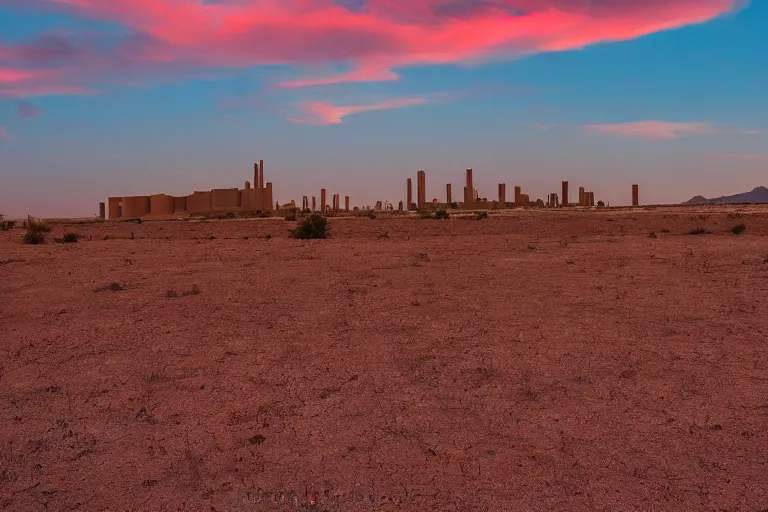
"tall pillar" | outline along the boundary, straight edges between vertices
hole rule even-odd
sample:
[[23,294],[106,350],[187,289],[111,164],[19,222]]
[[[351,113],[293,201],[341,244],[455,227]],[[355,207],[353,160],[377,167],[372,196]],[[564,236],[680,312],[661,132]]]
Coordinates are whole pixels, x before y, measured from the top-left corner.
[[450,183],[446,185],[446,202],[449,204],[453,203],[452,202],[452,187]]
[[417,174],[417,196],[418,208],[421,209],[426,206],[426,193],[425,189],[426,187],[425,170],[419,170]]
[[99,205],[99,218],[101,219],[105,219],[106,217],[106,205],[104,202],[100,202]]
[[635,185],[632,185],[632,205],[635,206],[639,206],[639,187],[637,184],[633,184]]
[[579,204],[580,206],[584,206],[585,205],[584,196],[585,191],[584,187],[579,187]]
[[[272,211],[274,206],[273,201],[273,187],[271,182],[266,182],[266,201],[267,211]],[[263,173],[261,177],[263,178]]]
[[406,210],[411,210],[413,202],[412,199],[412,179],[408,177],[407,182],[407,199]]
[[499,207],[504,210],[506,203],[505,184],[502,183],[498,185],[498,197]]
[[314,196],[312,196],[312,206],[311,208],[312,212],[315,212],[317,208],[316,207],[316,197]]
[[561,203],[563,207],[567,207],[569,205],[568,192],[568,181],[563,181],[562,184],[562,203]]
[[326,198],[326,189],[322,188],[324,189],[321,189],[321,197],[320,201],[321,205],[321,212],[326,213],[326,205],[327,207]]
[[260,172],[259,163],[254,163],[254,174],[253,187],[256,189],[260,188],[259,187],[260,180],[259,179]]
[[473,170],[470,168],[466,168],[466,182],[465,197],[464,202],[468,205],[474,203],[474,197],[473,174]]
[[350,196],[345,196],[345,211],[349,212],[350,210]]
[[259,179],[259,186],[262,190],[263,189],[265,188],[264,183],[264,161],[260,159],[259,168],[260,166]]
[[515,186],[514,190],[515,204],[517,206],[519,206],[522,202],[522,197],[521,186]]

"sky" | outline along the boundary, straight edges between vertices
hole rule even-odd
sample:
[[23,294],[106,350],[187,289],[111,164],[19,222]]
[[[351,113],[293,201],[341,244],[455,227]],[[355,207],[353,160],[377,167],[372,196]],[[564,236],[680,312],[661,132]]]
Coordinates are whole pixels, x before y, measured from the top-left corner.
[[495,198],[498,183],[518,185],[533,198],[544,198],[567,180],[574,198],[580,185],[595,192],[595,198],[614,205],[631,204],[631,184],[639,183],[642,204],[680,203],[695,195],[710,197],[743,192],[768,183],[768,0],[284,0],[0,0],[0,213],[10,217],[92,217],[107,197],[165,193],[182,196],[197,190],[240,187],[253,176],[253,161],[265,160],[265,179],[273,182],[275,199],[281,202],[319,195],[321,188],[350,197],[353,205],[405,200],[406,179],[425,169],[428,199],[444,199],[446,182],[459,191],[470,166],[481,197]]

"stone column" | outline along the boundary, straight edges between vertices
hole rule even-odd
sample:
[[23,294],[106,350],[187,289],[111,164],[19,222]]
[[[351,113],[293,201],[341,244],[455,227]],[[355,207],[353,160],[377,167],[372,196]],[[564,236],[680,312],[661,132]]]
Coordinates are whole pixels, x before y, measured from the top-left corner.
[[637,184],[633,184],[635,185],[632,185],[632,205],[635,206],[639,206],[639,187]]
[[452,202],[452,195],[451,184],[449,183],[450,184],[446,184],[446,202],[450,205]]
[[474,197],[473,174],[473,168],[466,168],[466,179],[465,198],[464,200],[465,204],[470,205],[474,202]]
[[259,179],[259,188],[263,189],[265,188],[264,183],[264,161],[260,159],[259,168],[260,166]]
[[566,208],[569,204],[568,193],[568,181],[563,181],[562,184],[562,206]]
[[350,210],[350,196],[345,196],[345,211],[349,212]]
[[321,200],[320,198],[321,206],[321,210],[325,215],[327,212],[326,191],[327,190],[323,188],[322,190],[321,188]]
[[[266,185],[266,199],[267,211],[272,211],[274,206],[273,201],[273,186],[271,182],[267,182]],[[262,177],[263,179],[263,174]]]
[[514,190],[515,204],[519,206],[522,202],[522,197],[521,186],[515,186]]
[[312,201],[312,206],[311,208],[312,212],[315,212],[317,208],[316,207],[316,197],[314,196],[313,195],[311,199]]
[[260,181],[259,178],[260,172],[259,163],[254,163],[254,174],[253,187],[258,190]]
[[499,208],[504,209],[505,207],[506,202],[505,189],[505,184],[501,183],[498,186],[498,196]]
[[426,206],[426,194],[425,189],[426,183],[424,170],[419,170],[417,174],[417,196],[418,208],[421,209]]
[[406,210],[411,210],[413,202],[412,199],[412,182],[411,178],[407,178],[407,201]]
[[99,205],[99,218],[101,219],[105,219],[106,217],[106,205],[104,202],[100,202]]
[[585,191],[584,187],[579,187],[579,205],[584,207],[585,203],[584,197]]

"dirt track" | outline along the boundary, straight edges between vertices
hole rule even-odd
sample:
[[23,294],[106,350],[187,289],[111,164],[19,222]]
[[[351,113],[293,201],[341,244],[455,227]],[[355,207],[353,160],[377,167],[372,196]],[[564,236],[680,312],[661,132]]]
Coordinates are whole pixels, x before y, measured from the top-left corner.
[[[118,223],[56,226],[49,239],[71,230],[86,236],[79,244],[22,246],[20,228],[0,235],[0,510],[297,510],[317,493],[320,510],[542,510],[763,510],[768,502],[768,210],[749,210],[740,217],[724,208],[669,211],[537,213],[519,212],[488,220],[332,219],[329,240],[300,242],[286,236],[291,224],[282,220]],[[708,236],[686,234],[700,225],[714,232]],[[729,229],[742,222],[748,228],[737,237]],[[93,291],[114,282],[125,289]],[[202,293],[186,295],[196,285]]]

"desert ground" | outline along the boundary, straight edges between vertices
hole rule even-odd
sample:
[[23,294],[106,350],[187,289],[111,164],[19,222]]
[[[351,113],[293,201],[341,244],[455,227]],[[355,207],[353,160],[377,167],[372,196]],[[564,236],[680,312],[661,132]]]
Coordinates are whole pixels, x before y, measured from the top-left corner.
[[[85,223],[55,223],[45,246],[22,245],[22,228],[0,234],[0,509],[17,511],[112,510],[216,511],[267,510],[552,511],[758,511],[768,507],[768,208],[701,207],[614,211],[511,211],[485,219],[428,220],[395,216],[329,219],[331,235],[327,240],[297,241],[287,233],[295,224],[281,219]],[[83,235],[78,244],[54,243],[66,231]],[[738,223],[747,226],[742,235],[730,232]],[[711,234],[688,234],[700,226]]]

